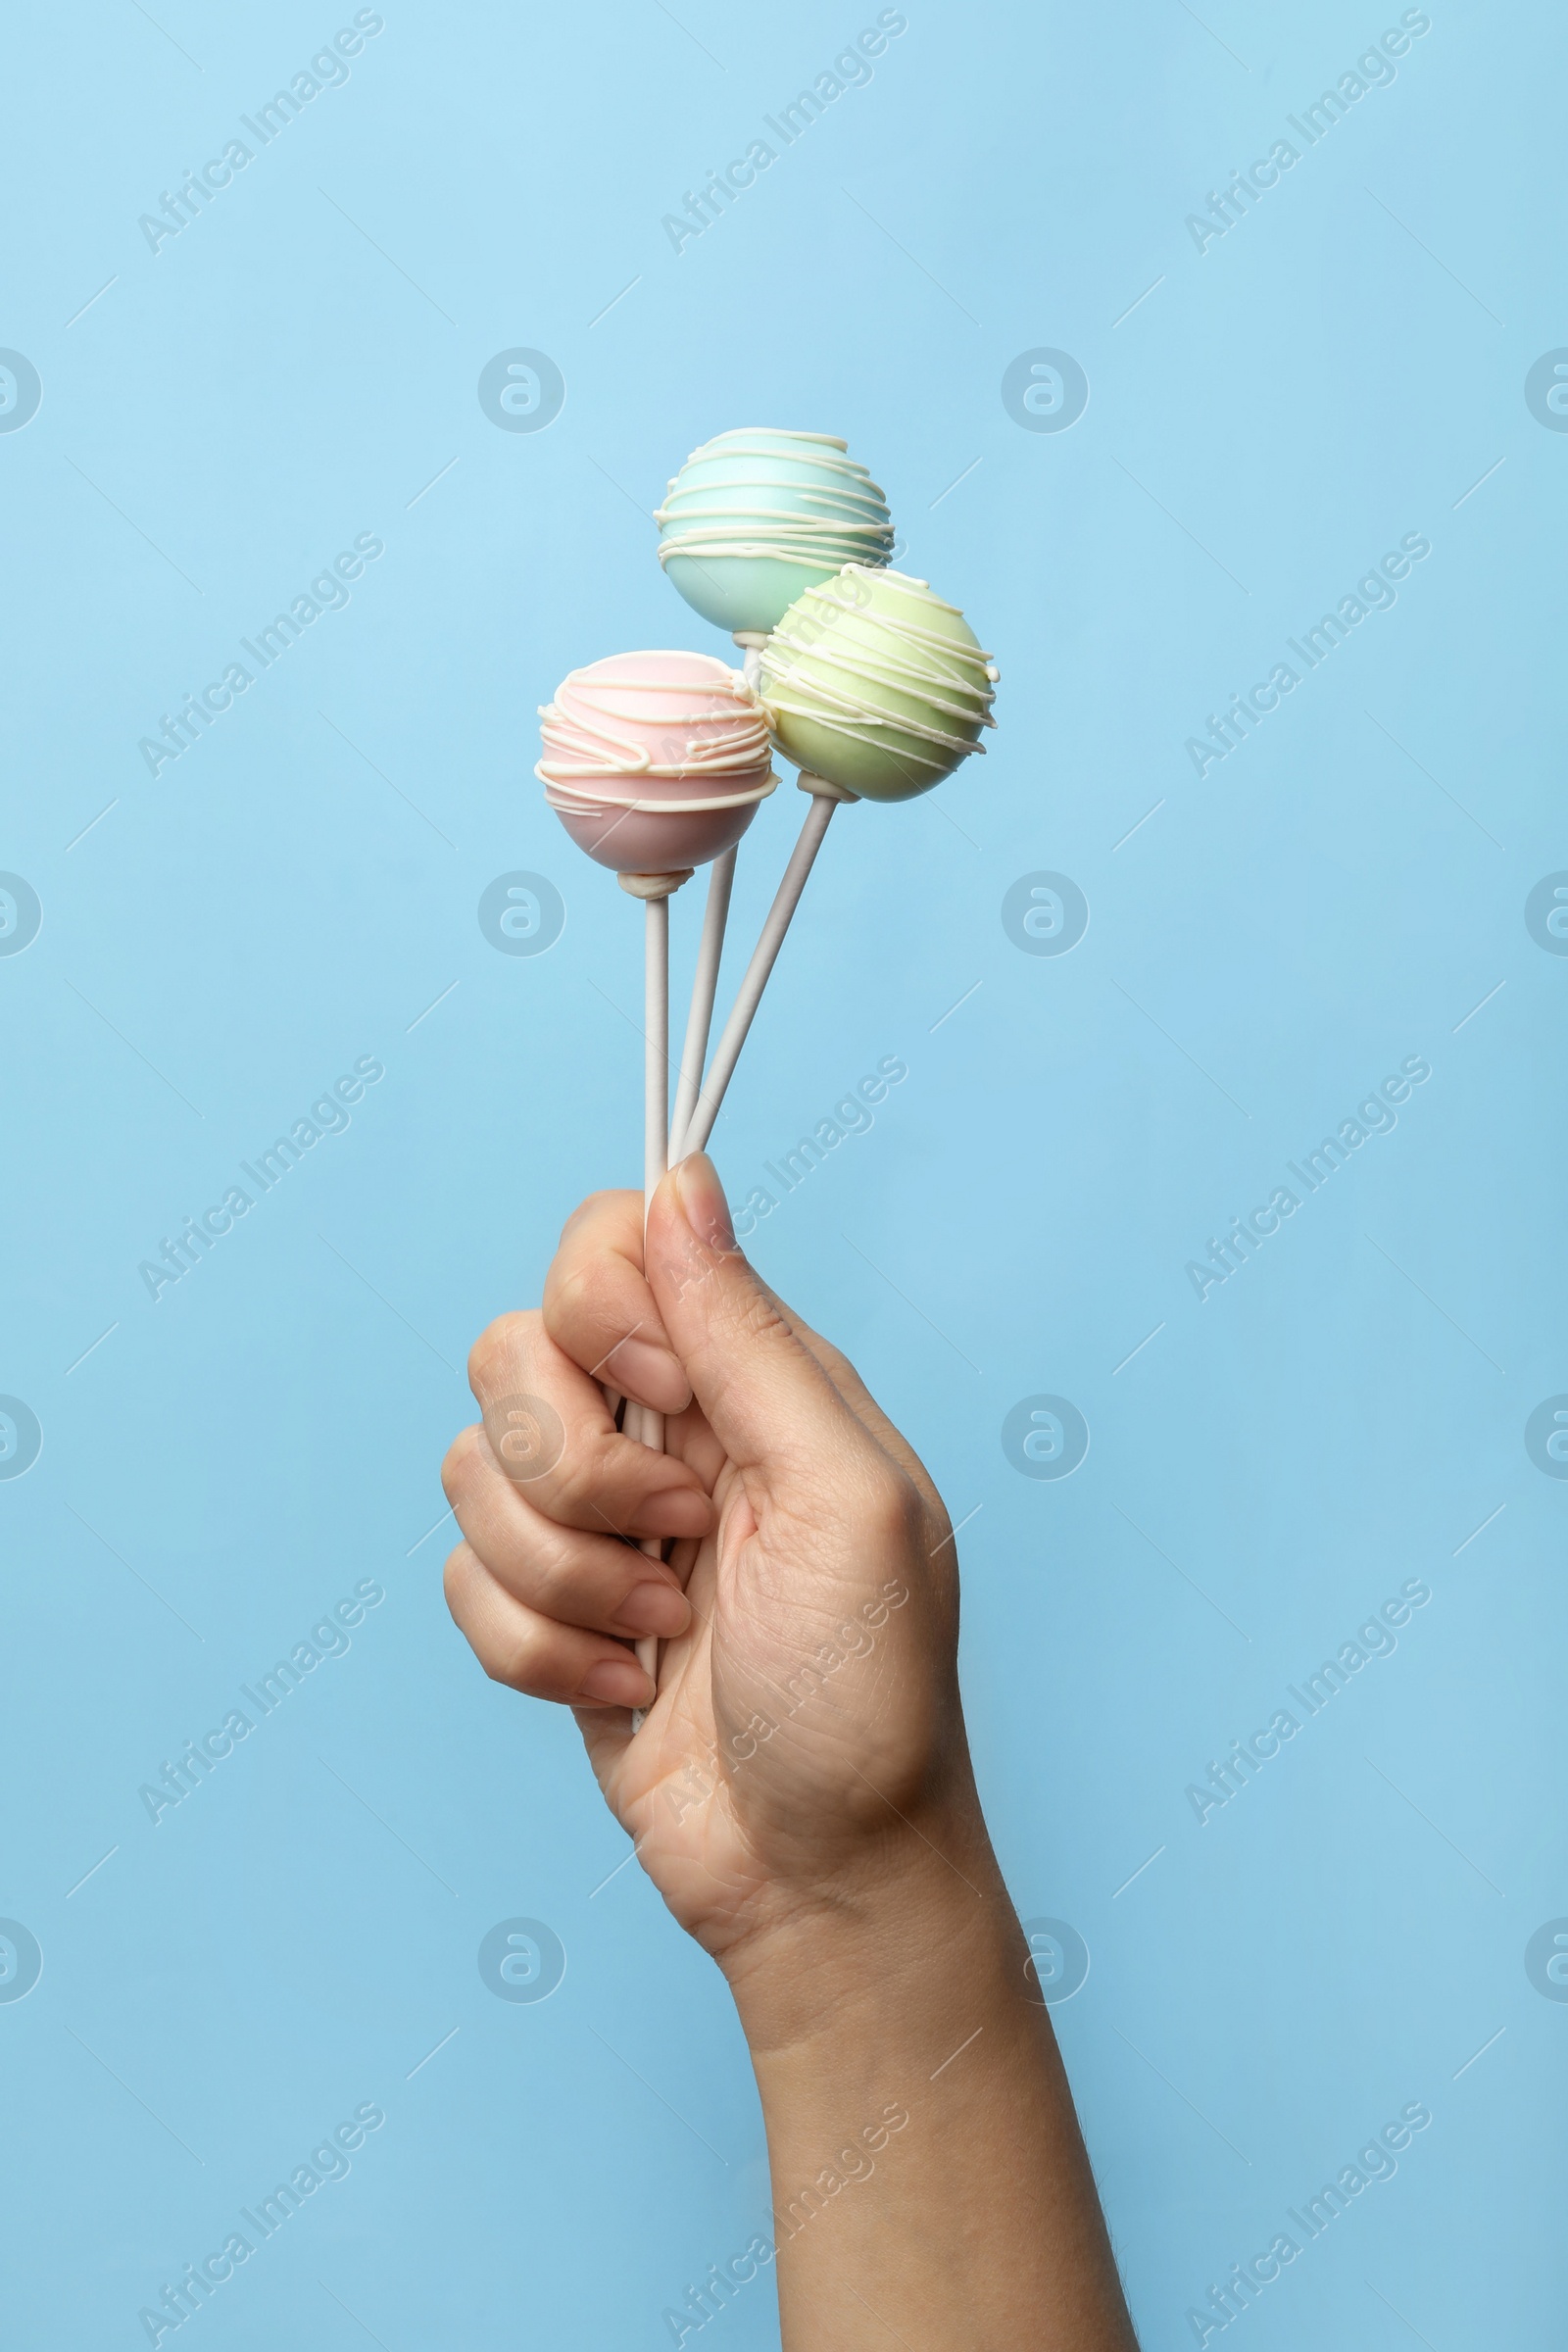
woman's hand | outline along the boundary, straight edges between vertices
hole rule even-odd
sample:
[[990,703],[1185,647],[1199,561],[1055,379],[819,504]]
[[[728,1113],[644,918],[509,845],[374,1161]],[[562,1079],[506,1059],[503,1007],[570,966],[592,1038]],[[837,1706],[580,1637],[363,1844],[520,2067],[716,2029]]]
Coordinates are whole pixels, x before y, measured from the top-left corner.
[[[598,1195],[567,1224],[540,1312],[504,1315],[476,1343],[469,1369],[485,1421],[457,1440],[442,1474],[465,1539],[446,1564],[450,1607],[492,1678],[574,1707],[601,1786],[676,1918],[717,1958],[733,1988],[761,2091],[774,2191],[774,2228],[664,2318],[682,2345],[776,2258],[783,2339],[792,2352],[879,2352],[890,2336],[939,2352],[1136,2352],[1046,2007],[987,1838],[970,1770],[956,1687],[954,1536],[930,1478],[843,1359],[779,1303],[738,1252],[713,1168],[696,1156],[659,1187],[643,1238],[640,1195]],[[663,1456],[616,1431],[606,1388],[666,1415]],[[665,1637],[657,1695],[628,1644],[654,1631]],[[635,1547],[654,1537],[673,1541],[667,1563]],[[634,1737],[629,1709],[651,1708]]]
[[[599,1194],[571,1217],[547,1284],[543,1311],[502,1316],[471,1350],[470,1380],[486,1419],[455,1442],[442,1476],[465,1540],[447,1562],[448,1602],[490,1676],[529,1694],[573,1703],[601,1787],[677,1919],[728,1967],[754,1939],[809,1904],[845,1901],[914,1834],[968,1849],[981,1835],[956,1696],[956,1561],[948,1516],[923,1467],[844,1359],[776,1299],[736,1250],[723,1196],[710,1161],[688,1158],[656,1195],[644,1249],[641,1195]],[[604,1387],[666,1413],[663,1456],[616,1431]],[[664,1635],[657,1700],[626,1641],[647,1632]],[[667,1566],[632,1547],[648,1535],[674,1539]],[[653,1703],[635,1738],[628,1708]]]

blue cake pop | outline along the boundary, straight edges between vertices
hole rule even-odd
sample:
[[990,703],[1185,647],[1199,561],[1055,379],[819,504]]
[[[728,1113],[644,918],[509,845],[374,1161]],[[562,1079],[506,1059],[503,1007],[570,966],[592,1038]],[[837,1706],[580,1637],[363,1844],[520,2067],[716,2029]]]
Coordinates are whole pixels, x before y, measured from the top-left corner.
[[741,428],[720,434],[694,452],[671,482],[656,519],[661,525],[660,559],[678,593],[703,616],[730,633],[766,634],[805,590],[833,575],[850,563],[877,568],[889,563],[895,542],[891,516],[883,492],[838,437],[771,428]]

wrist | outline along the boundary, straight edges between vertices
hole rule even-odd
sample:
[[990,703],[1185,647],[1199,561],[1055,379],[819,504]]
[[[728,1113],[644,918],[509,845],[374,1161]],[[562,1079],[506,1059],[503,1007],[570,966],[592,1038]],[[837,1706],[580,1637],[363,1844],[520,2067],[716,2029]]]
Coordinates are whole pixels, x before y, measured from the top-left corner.
[[781,1891],[774,1910],[722,1962],[759,2075],[798,2058],[811,2064],[847,2045],[864,2050],[940,2032],[965,1990],[985,1999],[1005,1986],[1027,2002],[1026,1948],[977,1806],[915,1823],[902,1821],[827,1884],[807,1890]]

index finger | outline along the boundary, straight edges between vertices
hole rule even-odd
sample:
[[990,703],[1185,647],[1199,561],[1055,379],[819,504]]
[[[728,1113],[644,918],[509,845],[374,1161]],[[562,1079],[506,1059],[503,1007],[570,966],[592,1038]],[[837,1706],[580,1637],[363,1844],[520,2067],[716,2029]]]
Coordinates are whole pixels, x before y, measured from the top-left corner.
[[675,1414],[691,1403],[691,1385],[670,1344],[643,1269],[643,1196],[627,1190],[591,1195],[567,1220],[546,1281],[543,1301],[544,1326],[554,1343],[589,1376],[662,1413]]

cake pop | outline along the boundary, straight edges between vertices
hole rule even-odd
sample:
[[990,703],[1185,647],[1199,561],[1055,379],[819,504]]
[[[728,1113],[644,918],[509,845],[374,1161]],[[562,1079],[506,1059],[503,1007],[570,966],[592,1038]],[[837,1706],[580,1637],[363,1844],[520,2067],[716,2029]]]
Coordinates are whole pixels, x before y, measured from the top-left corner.
[[736,845],[761,801],[774,787],[767,728],[756,692],[740,674],[712,656],[671,651],[616,655],[568,673],[553,702],[541,709],[543,755],[535,770],[568,833],[592,858],[626,877],[681,870],[681,877]]
[[846,564],[884,564],[893,551],[893,527],[885,496],[863,466],[848,458],[846,442],[833,436],[769,428],[742,428],[720,434],[694,452],[671,482],[655,518],[661,525],[660,559],[678,593],[706,619],[743,636],[769,631],[805,589],[830,576]]
[[933,594],[927,582],[894,571],[847,564],[835,580],[806,591],[781,619],[760,657],[763,695],[777,745],[798,764],[865,799],[906,800],[933,787],[980,746],[981,730],[989,724],[998,671],[957,609]]

